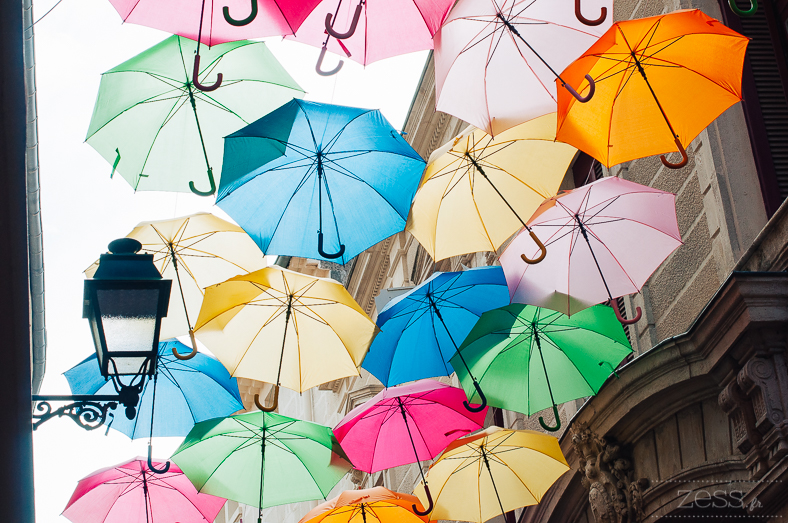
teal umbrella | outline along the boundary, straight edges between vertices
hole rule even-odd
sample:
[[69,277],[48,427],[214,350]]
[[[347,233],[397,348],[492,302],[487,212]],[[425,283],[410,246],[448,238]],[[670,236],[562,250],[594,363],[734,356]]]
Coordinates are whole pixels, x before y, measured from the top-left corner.
[[192,192],[204,196],[213,195],[219,179],[224,137],[256,120],[295,97],[303,97],[303,91],[262,42],[239,41],[217,45],[202,53],[200,75],[203,81],[214,78],[219,67],[223,75],[221,86],[207,93],[194,87],[192,65],[196,42],[179,36],[172,36],[103,74],[86,139],[113,167],[112,174],[118,172],[137,191],[161,191]]
[[548,309],[527,305],[514,304],[483,313],[451,361],[471,403],[478,401],[474,383],[459,357],[463,358],[483,389],[489,405],[530,415],[552,406],[557,426],[548,426],[540,416],[539,421],[545,430],[555,431],[561,427],[556,405],[575,399],[595,395],[614,369],[632,350],[623,328],[611,307],[603,305],[593,306],[571,316]]

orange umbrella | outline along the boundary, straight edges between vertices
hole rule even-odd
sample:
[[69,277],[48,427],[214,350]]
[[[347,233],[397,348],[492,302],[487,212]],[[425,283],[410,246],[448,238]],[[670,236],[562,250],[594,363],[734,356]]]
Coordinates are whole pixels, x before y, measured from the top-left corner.
[[748,39],[698,10],[684,10],[658,16],[615,23],[600,39],[562,73],[563,80],[572,85],[580,85],[579,93],[590,91],[586,73],[594,79],[596,92],[591,102],[582,104],[563,89],[558,89],[558,115],[557,140],[568,143],[594,157],[607,166],[678,149],[683,158],[678,164],[670,163],[663,154],[661,158],[666,167],[679,168],[687,163],[685,147],[708,125],[730,106],[741,100],[742,67]]
[[394,492],[382,487],[366,489],[345,491],[337,497],[319,505],[306,514],[298,523],[424,523],[430,520],[426,514],[421,516],[414,514],[415,510],[423,509],[421,502],[416,496]]

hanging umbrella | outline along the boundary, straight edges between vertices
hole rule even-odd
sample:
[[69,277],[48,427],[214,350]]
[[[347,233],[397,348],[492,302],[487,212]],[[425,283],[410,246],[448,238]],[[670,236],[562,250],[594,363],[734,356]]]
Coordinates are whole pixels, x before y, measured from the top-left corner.
[[[196,355],[196,344],[193,338],[192,320],[196,318],[203,300],[205,287],[218,283],[238,274],[259,270],[265,266],[265,257],[257,246],[241,228],[209,213],[199,213],[174,219],[139,223],[126,237],[137,239],[142,245],[142,253],[153,254],[156,267],[164,279],[169,279],[177,282],[180,299],[174,297],[171,301],[166,317],[162,319],[160,339],[171,338],[189,333],[192,338],[192,351],[181,359]],[[86,277],[91,278],[98,266],[98,261],[85,271]]]
[[[197,422],[217,417],[227,416],[244,408],[236,382],[220,362],[207,355],[200,353],[188,361],[180,361],[172,353],[176,348],[183,351],[185,346],[176,340],[169,340],[159,343],[156,375],[143,385],[136,417],[130,420],[123,416],[114,417],[108,425],[131,438],[185,436]],[[97,356],[94,354],[64,373],[73,394],[80,395],[115,394],[113,383],[102,377],[96,362]],[[149,461],[148,468],[154,472],[160,471]],[[149,441],[148,460],[152,454],[151,442]]]
[[251,235],[266,254],[289,255],[344,263],[378,242],[403,230],[410,205],[424,167],[424,161],[377,110],[369,110],[294,100],[228,137],[225,141],[224,172],[216,203]]
[[[465,394],[462,390],[431,380],[423,380],[412,384],[385,389],[368,401],[349,412],[334,429],[334,434],[356,469],[371,473],[393,467],[432,459],[457,437],[482,428],[487,408],[469,412],[464,408]],[[413,510],[419,515],[427,515],[432,509],[432,499],[427,488],[428,507],[423,511],[414,505]],[[422,479],[426,482],[422,471]]]
[[574,145],[608,166],[647,156],[679,150],[683,159],[675,164],[668,161],[663,154],[661,160],[668,168],[679,168],[687,163],[686,146],[721,113],[741,99],[742,68],[748,39],[697,9],[678,11],[654,17],[618,22],[562,73],[562,78],[584,92],[589,88],[581,79],[588,76],[595,84],[594,103],[578,104],[559,90],[557,139]]
[[414,513],[412,507],[416,506],[421,507],[421,503],[415,496],[392,491],[380,486],[368,489],[362,489],[345,491],[337,497],[323,503],[311,510],[298,523],[411,523],[428,522],[429,518],[425,516],[419,516]]
[[[206,289],[206,295],[195,329],[197,336],[217,357],[233,375],[275,384],[277,398],[279,385],[300,392],[329,381],[358,374],[358,368],[376,332],[374,324],[341,284],[333,280],[315,277],[276,267],[269,267],[249,274],[238,276]],[[276,398],[273,406],[265,408],[258,403],[258,407],[267,411],[276,409]]]
[[431,156],[409,215],[406,230],[413,234],[435,261],[461,254],[482,251],[495,251],[518,230],[526,225],[526,221],[545,199],[555,195],[577,151],[573,148],[555,142],[555,114],[550,114],[520,125],[501,134],[494,138],[480,130],[470,127],[449,143],[434,152]]
[[263,508],[289,503],[324,498],[351,467],[336,441],[330,428],[272,413],[254,412],[227,418],[209,420],[196,425],[172,457],[199,491],[220,496],[259,508],[261,518]]
[[[604,178],[545,201],[529,222],[530,227],[544,240],[549,252],[546,263],[535,265],[523,263],[520,252],[532,253],[538,250],[521,232],[510,244],[500,258],[506,277],[512,302],[541,306],[571,315],[589,306],[624,295],[638,292],[650,276],[673,251],[682,244],[675,211],[675,195],[618,178]],[[633,323],[639,320],[642,311],[637,307],[637,316],[631,320],[619,319],[624,323]],[[618,308],[613,304],[614,313],[619,316]]]
[[[593,93],[580,97],[567,77],[557,74],[598,39],[612,23],[609,17],[595,26],[589,26],[578,19],[572,6],[573,0],[461,0],[453,8],[442,27],[435,35],[435,62],[436,108],[472,124],[493,135],[532,119],[556,111],[556,77],[564,88],[581,102],[587,102]],[[612,11],[613,0],[586,0],[584,8],[590,11],[603,7]]]
[[62,515],[74,523],[151,523],[161,521],[204,522],[212,523],[225,503],[225,499],[198,492],[189,480],[176,465],[171,467],[168,473],[161,475],[152,474],[143,458],[137,458],[118,465],[99,470],[80,480]]
[[[195,42],[178,36],[173,36],[103,74],[86,141],[113,165],[113,174],[117,170],[137,192],[146,190],[188,192],[208,196],[215,192],[215,181],[220,175],[214,168],[221,158],[221,137],[246,125],[296,96],[303,96],[303,91],[287,73],[262,42],[245,41],[216,45],[204,54],[203,72],[209,72],[221,63],[225,80],[222,88],[208,94],[195,89],[187,67],[188,57],[195,49]],[[203,178],[195,184],[194,177],[207,171],[208,181]]]
[[[529,430],[509,430],[496,427],[490,427],[481,432],[454,440],[430,467],[428,475],[436,493],[435,507],[430,520],[455,520],[482,523],[492,518],[521,507],[538,503],[551,485],[563,474],[570,469],[561,451],[558,440],[551,436]],[[425,497],[423,485],[418,485],[414,493],[423,501]]]
[[[435,273],[427,280],[407,293],[396,297],[378,314],[377,322],[381,330],[375,338],[362,365],[387,387],[424,378],[451,374],[455,371],[449,361],[482,313],[510,303],[503,270],[499,267],[480,267],[460,272]],[[486,403],[482,392],[480,399],[483,408]]]
[[[595,395],[615,367],[633,351],[624,331],[610,307],[599,305],[583,310],[570,318],[562,313],[528,305],[514,304],[483,313],[452,361],[458,363],[461,356],[478,379],[487,396],[489,405],[530,415],[552,406],[556,426],[548,426],[540,416],[539,421],[544,430],[557,431],[561,425],[556,405],[575,399]],[[457,375],[470,400],[475,400],[474,383],[465,368],[458,366]]]

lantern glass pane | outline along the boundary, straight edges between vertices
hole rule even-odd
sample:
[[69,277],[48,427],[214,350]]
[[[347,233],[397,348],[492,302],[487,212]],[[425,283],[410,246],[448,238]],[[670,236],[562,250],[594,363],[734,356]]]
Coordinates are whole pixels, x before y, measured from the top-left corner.
[[[97,298],[108,355],[115,363],[118,374],[136,374],[147,358],[138,355],[130,358],[119,357],[121,352],[150,352],[155,350],[154,343],[159,297],[159,289],[97,289]],[[110,363],[110,374],[115,372]]]

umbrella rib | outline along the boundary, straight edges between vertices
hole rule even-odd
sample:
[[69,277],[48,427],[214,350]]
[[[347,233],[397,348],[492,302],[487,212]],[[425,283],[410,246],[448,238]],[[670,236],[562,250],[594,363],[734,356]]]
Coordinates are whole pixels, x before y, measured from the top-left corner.
[[[540,330],[537,324],[537,328],[543,335],[545,340],[557,350],[564,355],[564,356],[569,362],[577,371],[583,379],[583,380],[589,388],[595,395],[596,392],[593,386],[589,383],[586,377],[573,361],[560,346],[551,339],[548,333],[541,329]],[[562,332],[568,331],[574,329],[566,329]],[[577,327],[573,330],[580,330]]]

